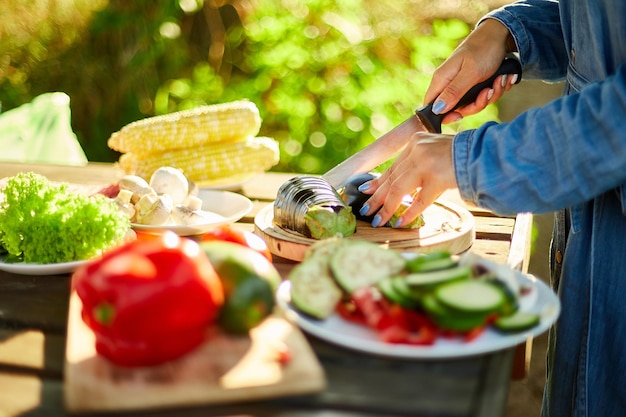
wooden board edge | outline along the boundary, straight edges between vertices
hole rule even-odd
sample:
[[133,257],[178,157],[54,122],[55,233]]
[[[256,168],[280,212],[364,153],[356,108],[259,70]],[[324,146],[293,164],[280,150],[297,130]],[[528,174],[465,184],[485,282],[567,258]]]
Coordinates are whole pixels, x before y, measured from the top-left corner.
[[[211,393],[206,393],[206,387],[187,384],[183,386],[186,394],[177,399],[171,392],[171,386],[161,386],[152,393],[148,402],[142,401],[133,395],[120,395],[119,387],[98,380],[97,375],[88,375],[86,379],[80,375],[81,369],[80,364],[73,360],[76,353],[76,347],[73,343],[77,338],[88,343],[93,343],[93,335],[80,318],[81,301],[74,291],[70,297],[70,308],[68,316],[68,327],[66,349],[63,367],[64,371],[64,380],[63,401],[66,411],[71,414],[80,414],[96,412],[115,412],[139,410],[169,409],[179,407],[221,405],[273,399],[292,396],[316,394],[324,390],[327,385],[326,375],[306,337],[296,325],[278,311],[267,319],[279,321],[281,326],[290,325],[289,334],[285,340],[292,355],[287,365],[292,372],[290,383],[283,384],[279,390],[270,385],[229,389]],[[127,386],[129,393],[139,387],[131,385]],[[134,394],[142,394],[142,389],[137,389]],[[92,401],[94,397],[101,400]],[[96,359],[105,362],[101,357]]]
[[[399,250],[426,252],[430,252],[444,248],[456,254],[463,253],[471,248],[476,238],[475,221],[473,214],[458,204],[443,200],[437,200],[434,204],[442,209],[452,212],[460,218],[460,225],[450,225],[454,239],[443,239],[439,236],[423,239],[418,243],[416,239],[408,239],[395,242],[383,241],[376,241],[379,245]],[[316,241],[310,238],[302,237],[283,231],[272,224],[273,205],[268,205],[258,212],[254,220],[254,231],[264,239],[272,253],[286,259],[299,262],[303,260],[306,249]]]

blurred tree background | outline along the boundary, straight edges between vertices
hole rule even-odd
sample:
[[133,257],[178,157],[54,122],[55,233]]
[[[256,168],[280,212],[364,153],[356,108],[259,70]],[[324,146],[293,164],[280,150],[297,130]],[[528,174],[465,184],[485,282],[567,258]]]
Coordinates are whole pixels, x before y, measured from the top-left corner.
[[[60,91],[71,96],[72,126],[90,161],[112,162],[119,156],[105,145],[110,134],[133,120],[201,105],[247,98],[257,103],[263,119],[261,135],[273,137],[280,141],[281,161],[273,170],[322,173],[404,120],[421,102],[433,71],[469,32],[481,14],[506,2],[461,0],[396,0],[389,2],[370,0],[16,0],[0,2],[0,100],[3,110],[14,108],[45,92]],[[487,111],[445,128],[449,131],[471,128],[487,120],[498,120],[497,108],[491,105]]]

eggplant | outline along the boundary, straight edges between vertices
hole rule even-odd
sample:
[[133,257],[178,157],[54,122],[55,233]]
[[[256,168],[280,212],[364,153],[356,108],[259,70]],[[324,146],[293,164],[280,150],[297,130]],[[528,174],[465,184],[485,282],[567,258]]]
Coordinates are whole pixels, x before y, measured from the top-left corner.
[[339,192],[344,202],[350,206],[354,215],[356,216],[357,220],[365,221],[369,223],[373,220],[374,214],[366,216],[361,215],[360,211],[362,207],[369,198],[370,196],[359,191],[358,187],[367,182],[376,178],[380,175],[369,172],[364,173],[356,174],[348,178],[344,187]]
[[[357,219],[371,223],[376,213],[369,215],[361,215],[360,211],[362,207],[371,196],[358,191],[358,187],[367,182],[379,177],[380,174],[369,172],[352,175],[346,182],[346,184],[339,192],[342,200],[351,207],[353,213]],[[393,216],[389,222],[383,226],[390,227],[401,215],[412,202],[412,197],[407,195],[403,200],[402,204]],[[422,227],[425,223],[422,214],[412,222],[399,228],[414,229]]]
[[339,194],[329,182],[320,177],[308,176],[297,176],[282,184],[277,193],[273,208],[273,220],[274,224],[284,229],[298,233],[306,237],[317,239],[322,239],[339,236],[346,237],[356,233],[356,218],[349,205],[344,202]]

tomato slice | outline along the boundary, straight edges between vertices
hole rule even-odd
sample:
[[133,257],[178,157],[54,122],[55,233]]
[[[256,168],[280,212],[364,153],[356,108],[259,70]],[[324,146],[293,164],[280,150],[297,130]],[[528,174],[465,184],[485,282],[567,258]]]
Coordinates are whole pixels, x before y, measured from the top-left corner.
[[[430,345],[435,342],[437,333],[434,325],[423,315],[416,311],[388,302],[374,287],[364,287],[354,292],[351,297],[355,307],[363,317],[363,322],[378,333],[381,340],[387,343],[422,345]],[[350,315],[355,316],[354,311]]]
[[355,307],[354,303],[350,301],[343,301],[337,304],[336,310],[340,317],[341,317],[347,321],[361,325],[367,325],[365,318],[361,311]]

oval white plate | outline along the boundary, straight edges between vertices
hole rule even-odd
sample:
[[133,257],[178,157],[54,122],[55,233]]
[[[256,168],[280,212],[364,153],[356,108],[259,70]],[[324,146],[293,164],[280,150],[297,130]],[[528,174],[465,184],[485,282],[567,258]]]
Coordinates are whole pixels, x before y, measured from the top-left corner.
[[537,326],[526,331],[512,334],[503,334],[489,328],[475,340],[467,342],[457,339],[447,339],[440,336],[432,346],[418,346],[402,344],[391,344],[380,341],[375,332],[366,327],[349,322],[335,314],[324,320],[318,320],[300,313],[290,304],[290,281],[284,281],[278,288],[276,297],[279,307],[306,332],[330,343],[365,353],[390,357],[413,359],[451,359],[489,353],[513,347],[524,342],[529,338],[543,333],[555,322],[560,312],[560,302],[555,293],[545,284],[534,277],[515,271],[520,284],[531,287],[531,291],[519,301],[523,310],[541,313],[541,321]]
[[151,233],[161,233],[165,230],[170,230],[182,236],[186,236],[202,234],[219,225],[236,222],[252,210],[253,206],[252,202],[245,196],[233,192],[201,189],[198,196],[202,201],[202,209],[209,217],[209,221],[202,223],[187,226],[173,225],[145,225],[133,223],[132,226],[135,230]]
[[89,262],[88,260],[67,262],[50,264],[40,264],[19,262],[17,263],[5,263],[3,257],[0,257],[0,270],[16,274],[29,275],[55,275],[71,273],[81,266]]

